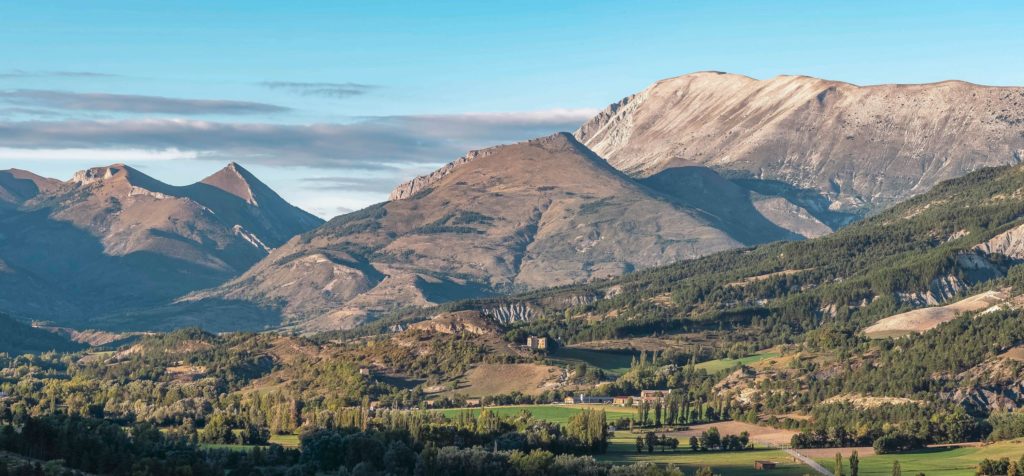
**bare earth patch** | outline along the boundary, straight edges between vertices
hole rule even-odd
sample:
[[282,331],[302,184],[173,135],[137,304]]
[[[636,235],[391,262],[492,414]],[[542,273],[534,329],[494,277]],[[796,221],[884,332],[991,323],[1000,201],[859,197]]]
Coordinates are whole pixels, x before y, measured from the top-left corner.
[[776,447],[781,446],[788,446],[791,442],[792,438],[797,432],[792,430],[778,429],[766,426],[734,421],[727,421],[690,426],[689,430],[678,432],[669,433],[670,435],[680,439],[681,445],[685,446],[690,436],[698,436],[712,427],[717,428],[722,435],[732,434],[737,435],[745,431],[749,433],[751,441],[757,444]]
[[896,405],[921,404],[924,402],[907,398],[899,397],[880,397],[857,395],[837,395],[826,400],[822,403],[826,404],[849,403],[858,408],[865,409],[876,408],[885,405]]
[[985,310],[1001,303],[1007,299],[1006,293],[999,291],[988,291],[956,302],[945,306],[918,309],[884,318],[864,330],[865,334],[872,338],[882,338],[924,332],[934,328],[943,323],[953,320],[960,314]]
[[813,459],[821,459],[833,457],[837,452],[841,454],[844,459],[848,459],[853,452],[856,451],[859,457],[872,456],[876,453],[872,447],[848,447],[844,448],[829,448],[807,449],[801,449],[797,450],[799,453],[804,455]]
[[1024,346],[1018,346],[1009,350],[1000,356],[1007,359],[1024,362]]

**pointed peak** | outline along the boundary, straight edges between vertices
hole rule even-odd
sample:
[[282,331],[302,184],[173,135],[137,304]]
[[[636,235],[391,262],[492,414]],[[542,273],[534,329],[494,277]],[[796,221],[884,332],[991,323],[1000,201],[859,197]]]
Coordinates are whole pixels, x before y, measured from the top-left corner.
[[255,177],[246,169],[240,164],[236,162],[232,161],[225,166],[223,170],[228,170],[236,173],[243,176],[247,177],[247,179],[255,180]]
[[250,172],[239,163],[232,161],[216,173],[214,175],[221,173],[228,173],[239,176],[239,178],[248,182],[259,182],[259,180]]
[[200,183],[216,188],[240,198],[248,203],[252,205],[258,205],[256,200],[257,190],[268,188],[263,183],[247,170],[239,164],[235,162],[229,162],[224,168],[204,179]]

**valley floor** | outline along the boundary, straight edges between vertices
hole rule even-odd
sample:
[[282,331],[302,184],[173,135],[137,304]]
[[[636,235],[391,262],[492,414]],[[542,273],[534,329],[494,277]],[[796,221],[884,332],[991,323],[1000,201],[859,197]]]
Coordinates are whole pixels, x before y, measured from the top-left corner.
[[[879,476],[892,474],[893,461],[899,461],[903,475],[924,473],[928,476],[975,476],[978,463],[984,459],[996,459],[1007,458],[1017,461],[1024,453],[1024,438],[985,445],[953,446],[932,447],[927,449],[903,454],[873,455],[860,454],[860,474],[866,476]],[[836,449],[806,451],[814,451],[815,459],[826,468],[831,468],[834,464],[834,456]],[[817,456],[818,452],[827,452],[833,456]]]
[[[761,474],[754,469],[754,461],[765,460],[778,463],[777,469],[763,473],[782,476],[816,474],[812,468],[797,461],[781,448],[787,447],[794,431],[733,421],[694,425],[683,431],[665,431],[666,435],[678,438],[681,446],[675,451],[657,449],[652,453],[636,453],[635,441],[636,435],[627,430],[618,430],[610,441],[607,453],[596,457],[600,461],[618,464],[650,463],[661,464],[674,464],[690,474],[702,466],[709,466],[719,475]],[[893,462],[899,461],[904,474],[924,473],[929,476],[970,476],[975,474],[978,463],[984,459],[1019,459],[1024,453],[1024,438],[984,445],[974,443],[938,446],[904,454],[876,455],[872,448],[844,448],[800,449],[799,453],[817,462],[829,471],[833,469],[835,452],[842,453],[846,465],[851,451],[856,450],[860,458],[860,474],[866,476],[891,474]],[[513,415],[526,410],[537,418],[564,424],[583,408],[594,408],[606,410],[610,421],[622,417],[635,416],[635,409],[606,405],[519,405],[487,408],[501,415]],[[733,452],[694,452],[688,446],[688,438],[714,426],[723,434],[737,434],[747,431],[756,447],[752,450]],[[462,412],[474,416],[480,414],[481,408],[436,409],[452,419]]]
[[663,452],[656,448],[653,453],[643,452],[637,454],[635,446],[635,436],[626,431],[619,431],[611,440],[607,453],[596,458],[600,461],[618,464],[651,463],[675,465],[689,475],[702,466],[709,466],[718,474],[725,476],[753,474],[760,473],[754,469],[754,462],[760,460],[778,462],[777,468],[766,473],[781,476],[796,476],[806,474],[811,472],[807,466],[797,463],[782,450],[761,447],[749,450],[733,452],[697,452],[682,446],[674,452],[670,450]]

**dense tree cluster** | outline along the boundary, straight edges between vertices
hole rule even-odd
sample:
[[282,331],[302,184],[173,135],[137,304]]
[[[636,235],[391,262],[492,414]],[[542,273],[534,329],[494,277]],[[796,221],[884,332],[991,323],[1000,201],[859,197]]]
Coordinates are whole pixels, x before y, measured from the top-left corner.
[[690,447],[694,451],[738,451],[752,448],[748,432],[743,432],[739,435],[722,435],[716,427],[712,427],[706,431],[701,432],[700,436],[691,436],[689,442]]

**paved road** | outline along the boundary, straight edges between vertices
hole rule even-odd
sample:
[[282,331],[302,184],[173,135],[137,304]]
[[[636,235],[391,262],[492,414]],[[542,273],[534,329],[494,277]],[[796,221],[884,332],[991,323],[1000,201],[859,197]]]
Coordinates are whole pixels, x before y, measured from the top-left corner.
[[812,459],[803,455],[792,449],[783,449],[786,453],[802,462],[824,476],[834,476],[833,473]]

